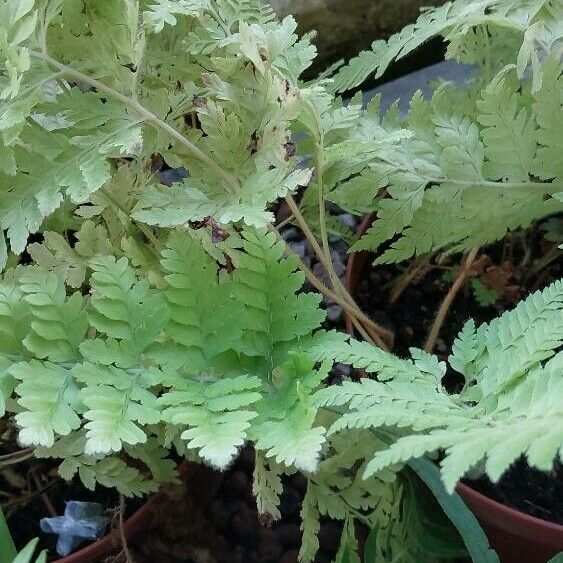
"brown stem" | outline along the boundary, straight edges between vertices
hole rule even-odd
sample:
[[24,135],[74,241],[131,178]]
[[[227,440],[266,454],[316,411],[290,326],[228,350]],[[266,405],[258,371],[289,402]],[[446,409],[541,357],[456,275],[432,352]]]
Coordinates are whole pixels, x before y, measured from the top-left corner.
[[41,491],[40,496],[42,501],[46,508],[48,512],[52,517],[56,517],[58,514],[49,497],[46,491],[46,489],[42,488],[42,484],[40,479],[35,469],[31,469],[30,472],[33,480],[37,489]]
[[[310,283],[321,293],[339,305],[353,318],[360,322],[368,333],[375,344],[383,349],[388,351],[389,348],[379,335],[379,327],[355,306],[354,306],[330,289],[299,259],[298,263],[298,267],[305,275]],[[270,226],[270,229],[277,234],[279,240],[284,244],[287,255],[293,255],[299,258],[283,238],[274,226]]]
[[25,449],[21,450],[0,456],[0,470],[4,467],[18,463],[24,461],[33,457],[34,453],[29,447]]
[[465,283],[470,273],[471,266],[477,256],[478,248],[474,248],[468,254],[464,264],[447,294],[441,304],[424,346],[424,350],[431,353],[436,343],[438,336],[451,306],[455,298]]
[[[326,256],[306,222],[295,201],[289,194],[285,199],[296,221],[314,252],[317,258],[328,273],[332,270],[332,266],[326,262]],[[393,340],[394,336],[392,332],[376,323],[362,313],[363,319],[370,321],[366,323],[360,317],[356,316],[362,323],[374,341],[384,349],[388,350]],[[360,311],[355,301],[339,278],[335,275],[330,277],[335,289],[344,301],[356,310]]]
[[391,290],[389,297],[389,303],[394,304],[406,289],[419,274],[428,264],[434,255],[434,252],[424,257],[410,268],[402,275],[399,278]]

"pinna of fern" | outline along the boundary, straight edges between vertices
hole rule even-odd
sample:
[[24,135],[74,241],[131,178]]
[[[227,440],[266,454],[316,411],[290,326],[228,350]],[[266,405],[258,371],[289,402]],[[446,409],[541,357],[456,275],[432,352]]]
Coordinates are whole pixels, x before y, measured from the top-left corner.
[[328,434],[346,432],[352,429],[397,429],[397,436],[389,447],[376,453],[365,468],[364,477],[368,478],[382,469],[435,452],[444,452],[441,469],[445,487],[452,492],[460,479],[472,469],[482,470],[495,483],[514,461],[524,456],[531,467],[549,471],[557,460],[563,459],[563,297],[563,281],[559,280],[530,296],[515,308],[489,323],[476,327],[472,320],[468,322],[454,343],[449,365],[464,377],[466,383],[458,394],[448,393],[441,383],[448,366],[422,350],[412,349],[412,360],[399,360],[387,353],[354,341],[320,354],[360,367],[377,377],[325,388],[317,392],[314,399],[319,406],[335,408],[345,407],[344,414],[332,424]]

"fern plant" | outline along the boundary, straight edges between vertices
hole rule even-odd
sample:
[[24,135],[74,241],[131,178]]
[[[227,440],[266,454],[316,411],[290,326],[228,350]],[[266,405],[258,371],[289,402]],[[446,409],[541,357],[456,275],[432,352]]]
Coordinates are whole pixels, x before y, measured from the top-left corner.
[[316,392],[314,400],[318,406],[334,408],[346,407],[346,411],[332,425],[328,433],[345,432],[349,429],[383,429],[387,427],[401,429],[391,446],[375,454],[365,468],[364,477],[368,478],[385,468],[438,451],[444,452],[441,468],[444,483],[448,491],[453,491],[458,481],[471,469],[481,469],[495,483],[515,460],[524,455],[530,466],[546,471],[551,469],[555,460],[563,457],[563,412],[561,401],[563,394],[561,371],[563,335],[563,281],[558,281],[529,297],[515,308],[490,323],[476,327],[473,321],[467,322],[453,345],[448,365],[464,377],[465,384],[458,394],[447,393],[441,382],[448,366],[429,353],[412,348],[412,360],[401,360],[404,367],[390,372],[387,365],[398,360],[389,354],[353,341],[323,354],[355,365],[377,375],[377,379],[364,379],[359,382],[345,382],[340,388],[330,387]]
[[[301,470],[309,485],[302,509],[302,562],[314,561],[320,518],[331,517],[345,522],[337,561],[358,561],[355,522],[372,527],[371,552],[375,561],[455,558],[432,525],[420,532],[422,504],[413,472],[401,463],[444,448],[443,480],[449,491],[470,466],[486,458],[485,470],[496,479],[520,453],[527,453],[530,464],[545,469],[558,454],[561,436],[537,415],[548,411],[552,425],[560,415],[561,283],[556,284],[491,324],[476,329],[469,323],[454,347],[451,363],[468,381],[462,393],[451,397],[440,386],[446,365],[416,349],[409,361],[386,352],[385,332],[358,309],[333,269],[328,233],[354,239],[329,213],[327,199],[354,213],[378,212],[372,231],[352,248],[374,248],[399,236],[379,261],[394,261],[436,249],[458,251],[486,243],[561,209],[561,121],[560,5],[555,1],[458,1],[424,13],[418,23],[338,70],[305,83],[300,77],[316,56],[309,37],[298,38],[293,17],[281,21],[259,0],[0,0],[0,415],[13,419],[21,446],[32,448],[37,457],[59,459],[59,474],[67,480],[77,476],[86,487],[111,486],[126,496],[143,495],[178,480],[173,452],[224,470],[244,443],[251,443],[256,451],[254,491],[260,511],[278,519],[283,475]],[[333,93],[348,90],[437,33],[450,41],[449,55],[481,66],[473,82],[462,88],[440,86],[430,102],[416,95],[404,119],[394,109],[380,117],[376,100],[364,109],[359,95],[346,104]],[[284,199],[329,275],[331,288],[288,250],[275,220],[275,205]],[[363,343],[321,327],[325,317],[320,293],[303,290],[305,279],[348,312],[367,340]],[[329,373],[336,360],[377,375],[377,379],[328,386]],[[511,448],[498,452],[489,438],[512,437]],[[183,169],[173,182],[160,181],[167,168]],[[486,548],[476,561],[496,561]]]
[[[561,48],[563,7],[559,1],[521,2],[491,0],[483,2],[448,2],[436,9],[424,12],[417,22],[385,42],[379,41],[339,70],[330,88],[340,92],[359,86],[369,75],[381,76],[391,62],[404,56],[432,36],[441,36],[448,42],[447,57],[472,66],[471,79],[461,87],[447,82],[437,88],[431,100],[425,100],[419,91],[413,96],[407,116],[400,116],[396,105],[380,117],[377,97],[367,109],[367,122],[351,135],[363,138],[366,130],[380,138],[401,133],[404,137],[399,146],[379,151],[373,160],[353,171],[335,170],[335,182],[328,186],[330,200],[354,212],[376,213],[375,221],[364,237],[354,245],[353,250],[380,250],[375,263],[396,262],[434,251],[459,252],[503,238],[507,232],[562,210],[561,130],[563,126],[560,108],[563,94]],[[385,197],[377,196],[382,187],[386,187]]]

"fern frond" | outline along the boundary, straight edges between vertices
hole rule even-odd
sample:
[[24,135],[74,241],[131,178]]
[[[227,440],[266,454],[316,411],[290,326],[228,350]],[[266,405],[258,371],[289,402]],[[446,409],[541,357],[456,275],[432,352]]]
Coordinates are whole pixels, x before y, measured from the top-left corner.
[[544,80],[540,89],[534,93],[534,100],[533,105],[538,127],[535,134],[538,147],[534,164],[534,174],[545,180],[556,178],[561,182],[563,177],[563,166],[559,157],[563,148],[563,142],[561,132],[563,128],[563,118],[562,113],[559,109],[563,101],[563,64],[556,51],[543,65]]
[[192,0],[188,1],[184,0],[156,0],[155,3],[149,5],[147,10],[143,14],[145,22],[156,33],[161,32],[166,24],[173,26],[177,24],[176,16],[181,15],[194,17],[202,15],[204,11],[210,4],[209,0]]
[[6,275],[0,283],[0,353],[5,354],[21,354],[24,350],[23,341],[30,330],[30,313],[28,304],[24,299],[24,294],[12,275],[8,276]]
[[508,311],[487,325],[482,325],[478,331],[478,337],[485,345],[484,353],[475,360],[473,375],[484,395],[498,394],[540,363],[553,355],[563,342],[563,280],[558,280],[545,289],[534,293],[517,305],[515,309]]
[[23,446],[52,446],[56,435],[65,436],[80,427],[81,422],[77,413],[78,407],[78,390],[72,373],[69,369],[50,362],[40,362],[35,360],[25,363],[14,364],[8,372],[17,380],[21,382],[16,386],[16,393],[19,397],[17,402],[24,410],[16,415],[16,422],[20,428],[19,439]]
[[269,394],[265,394],[261,402],[257,405],[259,417],[253,424],[250,436],[255,440],[255,449],[264,451],[266,456],[275,459],[276,463],[308,472],[313,472],[316,468],[319,460],[321,448],[325,441],[326,428],[316,422],[318,408],[312,400],[312,394],[328,374],[329,364],[322,365],[320,370],[315,370],[313,361],[304,355],[295,353],[272,374],[274,388]]
[[282,469],[271,460],[266,460],[264,456],[260,452],[256,452],[254,472],[253,475],[253,493],[255,497],[259,514],[268,515],[275,521],[281,519],[281,514],[279,509],[280,501],[280,496],[283,489],[283,485],[280,477]]
[[93,457],[71,458],[66,458],[59,467],[59,473],[64,479],[69,480],[77,473],[85,487],[94,491],[96,483],[109,488],[114,488],[121,494],[127,497],[140,497],[158,490],[159,486],[157,482],[144,478],[139,470],[126,464],[122,459],[112,456],[99,459]]
[[240,322],[242,311],[232,296],[236,291],[228,278],[219,275],[216,262],[207,256],[200,243],[184,233],[177,232],[172,234],[162,254],[162,262],[168,287],[166,295],[170,316],[170,320],[164,329],[175,345],[168,361],[181,362],[184,368],[195,375],[211,367],[213,358],[234,347],[240,339],[243,326]]
[[244,307],[246,325],[243,343],[243,350],[245,354],[264,358],[267,370],[272,371],[273,367],[281,363],[284,359],[277,357],[290,342],[298,343],[300,338],[310,335],[324,320],[325,314],[319,307],[321,298],[319,294],[307,293],[296,294],[304,282],[304,275],[296,270],[296,260],[292,258],[282,258],[284,250],[282,242],[277,241],[274,233],[259,230],[253,231],[248,230],[243,233],[243,245],[245,253],[240,256],[239,265],[234,274],[234,281],[236,285],[237,297]]
[[26,348],[38,358],[59,362],[72,361],[79,358],[78,348],[85,336],[88,326],[88,322],[84,306],[84,300],[81,294],[77,292],[67,298],[65,286],[56,275],[40,268],[25,268],[20,278],[20,286],[32,315],[31,331],[22,342]]
[[90,266],[93,271],[91,278],[91,302],[93,309],[89,314],[90,324],[101,334],[106,335],[105,339],[86,340],[81,346],[82,353],[87,357],[98,357],[103,364],[115,364],[124,367],[129,367],[139,360],[140,356],[154,341],[160,333],[167,320],[167,310],[161,295],[150,293],[148,281],[138,281],[134,272],[125,257],[118,260],[110,256],[99,256],[90,261]]
[[181,437],[186,443],[189,449],[196,450],[201,457],[210,464],[220,469],[225,469],[233,459],[239,447],[243,445],[250,427],[250,421],[258,415],[251,406],[261,399],[260,389],[262,384],[259,378],[246,375],[237,377],[227,378],[213,382],[205,382],[184,378],[176,380],[173,388],[157,400],[163,408],[162,420],[177,426],[182,430]]
[[367,479],[385,468],[440,450],[446,454],[441,464],[444,483],[451,492],[460,478],[480,462],[484,462],[485,471],[491,480],[497,481],[513,462],[525,454],[530,466],[547,471],[563,450],[563,379],[561,375],[563,354],[560,350],[563,340],[563,281],[559,280],[548,287],[531,295],[514,309],[475,330],[475,323],[467,323],[455,343],[451,361],[453,367],[465,376],[466,384],[459,395],[449,395],[440,385],[443,368],[434,357],[414,351],[413,356],[422,376],[406,383],[395,378],[387,382],[364,380],[358,383],[346,382],[340,387],[328,387],[317,392],[314,397],[319,406],[349,405],[349,409],[332,424],[330,433],[361,429],[402,428],[400,436],[389,448],[377,451],[366,467],[364,475]]
[[482,99],[476,102],[479,110],[478,120],[484,127],[481,132],[485,148],[485,155],[488,161],[486,165],[486,175],[493,180],[504,180],[516,182],[529,180],[529,175],[533,167],[536,145],[534,132],[536,127],[533,118],[526,109],[518,107],[518,98],[516,92],[519,84],[509,84],[503,75],[497,77],[486,86],[482,93]]
[[402,381],[409,382],[421,377],[421,372],[411,360],[405,360],[366,343],[352,339],[348,342],[334,341],[331,346],[325,346],[322,340],[319,347],[313,346],[308,351],[312,357],[319,359],[328,359],[353,366],[358,369],[362,369],[370,373],[375,373],[381,381],[396,379]]
[[27,250],[36,264],[51,271],[64,280],[71,288],[80,288],[85,280],[89,260],[100,254],[109,254],[112,250],[107,232],[102,225],[98,225],[91,221],[84,221],[76,235],[77,241],[73,248],[60,233],[49,231],[44,233],[44,242],[28,245]]
[[144,370],[128,371],[111,366],[96,365],[85,363],[76,366],[73,370],[74,377],[85,385],[80,392],[81,399],[88,408],[84,414],[87,429],[85,451],[86,455],[95,455],[121,451],[124,443],[132,445],[146,442],[148,434],[141,428],[146,425],[157,424],[161,418],[156,396],[149,389],[159,383],[158,375]]
[[[469,3],[458,0],[423,12],[415,23],[405,27],[387,41],[379,40],[373,43],[370,51],[364,51],[354,58],[335,75],[332,90],[341,93],[361,85],[372,73],[376,79],[381,77],[391,63],[402,58],[433,37],[442,35],[446,40],[455,41],[463,39],[470,29],[488,25],[493,27],[497,25],[508,28],[519,35],[520,57],[524,67],[531,56],[537,57],[537,53],[543,49],[543,45],[551,43],[561,35],[556,25],[554,30],[542,29],[548,39],[543,43],[535,40],[540,34],[534,36],[526,32],[535,21],[544,19],[554,24],[558,16],[556,2],[548,2],[553,11],[548,6],[541,12],[538,5],[532,2],[521,5],[508,0],[482,0]],[[455,48],[449,52],[456,55]],[[533,70],[537,72],[537,64]]]

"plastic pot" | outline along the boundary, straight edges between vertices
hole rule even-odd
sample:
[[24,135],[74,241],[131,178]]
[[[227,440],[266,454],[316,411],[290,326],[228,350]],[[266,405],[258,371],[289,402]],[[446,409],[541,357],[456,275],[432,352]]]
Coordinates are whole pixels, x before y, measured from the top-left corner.
[[[563,550],[563,526],[534,517],[504,505],[476,491],[467,485],[460,483],[456,490],[478,519],[486,534],[492,547],[496,550],[502,563],[546,563],[553,557]],[[359,252],[351,255],[348,262],[345,281],[347,289],[353,295],[369,258],[369,252]],[[367,214],[358,228],[358,234],[363,235],[371,225],[374,216]],[[353,326],[350,319],[346,316],[346,328],[349,333],[353,335]]]

